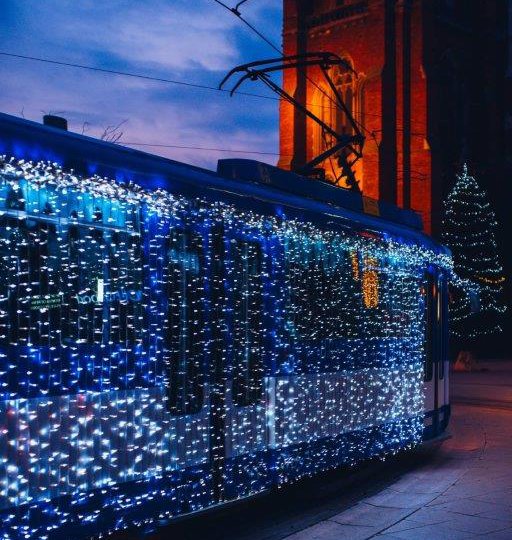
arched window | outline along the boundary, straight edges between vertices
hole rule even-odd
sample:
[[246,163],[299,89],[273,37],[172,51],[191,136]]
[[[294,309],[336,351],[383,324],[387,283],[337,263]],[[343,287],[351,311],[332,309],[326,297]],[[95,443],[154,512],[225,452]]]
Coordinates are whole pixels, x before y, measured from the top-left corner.
[[[337,90],[351,115],[355,115],[355,100],[356,90],[355,77],[352,72],[343,66],[334,66],[330,75]],[[348,120],[347,116],[341,108],[337,108],[336,111],[335,125],[334,126],[337,133],[348,134],[352,134],[353,131],[352,126]]]
[[[362,79],[351,70],[344,66],[339,65],[332,68],[329,73],[330,77],[343,100],[349,112],[357,122],[362,123],[363,99],[363,88]],[[336,97],[325,81],[315,89],[313,101],[313,112],[326,124],[341,134],[353,134],[353,128],[342,108],[336,106]],[[312,121],[312,156],[318,156],[334,144],[333,137],[327,133],[317,124]],[[335,157],[332,157],[320,165],[325,171],[326,178],[333,181],[340,175],[341,170]],[[356,173],[358,180],[362,180],[361,176],[362,168],[358,162]],[[344,58],[348,65],[353,66],[351,59]]]

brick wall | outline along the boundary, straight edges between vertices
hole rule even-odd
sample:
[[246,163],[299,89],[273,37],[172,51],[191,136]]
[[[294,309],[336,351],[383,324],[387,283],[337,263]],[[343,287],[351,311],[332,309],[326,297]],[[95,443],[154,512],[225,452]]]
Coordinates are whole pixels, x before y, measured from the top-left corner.
[[[475,171],[488,181],[491,194],[494,188],[490,177],[506,170],[505,122],[512,117],[509,98],[507,110],[505,79],[507,44],[505,22],[509,3],[502,0],[324,0],[284,0],[284,54],[320,50],[350,57],[364,87],[364,106],[357,117],[364,125],[367,138],[362,165],[356,170],[365,194],[415,209],[422,213],[426,231],[439,234],[443,199],[462,161],[468,161]],[[313,125],[295,112],[289,104],[281,104],[281,158],[279,164],[284,168],[293,168],[313,157]],[[306,80],[305,74],[286,71],[284,75],[285,89],[310,104],[314,101],[316,88]],[[319,69],[312,68],[307,71],[308,78],[318,83],[320,78]]]

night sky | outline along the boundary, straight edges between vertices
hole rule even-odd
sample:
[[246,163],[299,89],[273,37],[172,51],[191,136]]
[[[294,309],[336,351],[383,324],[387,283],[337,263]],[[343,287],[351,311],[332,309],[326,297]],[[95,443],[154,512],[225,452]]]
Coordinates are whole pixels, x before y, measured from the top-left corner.
[[[0,51],[208,85],[216,87],[227,71],[238,64],[277,55],[272,49],[233,15],[211,0],[154,0],[150,2],[110,0],[106,2],[53,0],[0,0],[3,27]],[[122,143],[149,143],[229,149],[243,149],[274,153],[278,151],[278,101],[241,96],[232,98],[223,93],[112,75],[0,56],[1,83],[0,88],[0,111],[38,121],[44,113],[56,113],[68,118],[70,130],[97,137],[109,126],[124,121]],[[281,46],[281,2],[277,0],[249,0],[241,9],[244,16],[277,45]],[[214,169],[218,158],[246,157],[276,164],[277,155],[260,156],[208,151],[151,147],[138,147],[149,152]],[[258,83],[250,83],[242,89],[248,92],[272,95]]]

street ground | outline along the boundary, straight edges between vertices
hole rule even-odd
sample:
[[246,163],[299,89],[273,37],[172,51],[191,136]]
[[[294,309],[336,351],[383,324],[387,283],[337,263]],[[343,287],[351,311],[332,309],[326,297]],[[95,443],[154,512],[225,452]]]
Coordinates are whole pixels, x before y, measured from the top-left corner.
[[320,478],[303,482],[280,492],[219,511],[179,522],[150,536],[151,540],[177,539],[242,540],[363,540],[376,538],[390,540],[459,540],[481,538],[492,540],[512,540],[512,362],[490,362],[482,364],[485,372],[452,374],[452,394],[453,414],[449,429],[451,437],[438,447],[421,449],[389,460],[385,464],[373,463],[349,474],[345,471],[325,474]]

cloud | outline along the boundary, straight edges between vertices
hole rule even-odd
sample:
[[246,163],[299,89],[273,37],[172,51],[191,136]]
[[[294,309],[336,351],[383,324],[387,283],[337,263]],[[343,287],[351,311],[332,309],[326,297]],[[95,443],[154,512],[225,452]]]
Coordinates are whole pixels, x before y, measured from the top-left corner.
[[[277,132],[276,128],[277,102],[245,98],[230,98],[226,95],[199,91],[181,93],[180,89],[164,89],[151,83],[127,85],[123,78],[98,77],[93,73],[79,70],[61,71],[56,67],[49,72],[46,66],[37,64],[28,72],[15,63],[0,91],[1,100],[6,112],[19,115],[22,108],[26,117],[40,122],[43,112],[59,112],[68,119],[71,131],[80,132],[87,122],[87,135],[99,137],[107,125],[114,125],[125,119],[123,142],[155,143],[161,145],[187,146],[230,149],[245,149],[262,152],[275,152],[277,147]],[[229,152],[196,151],[187,149],[143,146],[137,148],[203,167],[215,168],[217,159],[229,157]],[[275,162],[276,158],[269,156],[257,156],[265,161]],[[245,157],[256,157],[249,153]],[[236,153],[232,157],[243,157]]]
[[230,37],[230,33],[236,21],[216,12],[214,4],[210,3],[177,1],[173,2],[154,1],[134,4],[124,9],[116,9],[117,2],[109,2],[109,13],[91,28],[91,12],[96,6],[85,12],[83,19],[84,30],[88,30],[86,39],[87,45],[133,63],[144,64],[149,67],[178,70],[188,70],[195,67],[216,71],[226,69],[238,59],[239,54],[233,41]]
[[235,17],[211,1],[166,0],[155,0],[144,2],[113,0],[100,4],[89,0],[80,2],[63,0],[25,1],[17,0],[11,6],[12,18],[19,22],[23,21],[23,31],[12,37],[12,43],[19,47],[28,48],[42,41],[46,50],[73,58],[79,56],[82,60],[86,57],[147,66],[148,69],[187,70],[200,68],[213,71],[224,70],[232,66],[242,55],[237,47],[234,31],[240,24]]
[[[6,39],[2,49],[17,52],[214,85],[218,82],[224,72],[238,62],[248,61],[268,52],[268,47],[241,25],[235,17],[209,0],[155,0],[144,2],[113,0],[99,4],[88,0],[73,2],[65,0],[12,0],[5,14]],[[4,58],[0,58],[1,68],[9,73],[0,88],[0,102],[4,111],[17,115],[23,108],[25,117],[40,121],[43,111],[61,111],[69,118],[71,130],[80,132],[85,121],[90,125],[88,134],[98,136],[106,126],[126,119],[123,141],[233,149],[245,148],[261,152],[277,151],[278,127],[277,102],[240,97],[231,99],[224,94],[90,72]],[[274,41],[279,34],[280,16],[273,0],[248,1],[243,14],[272,34]],[[215,169],[217,159],[229,157],[229,153],[145,146],[146,151],[162,154],[178,160]],[[249,154],[245,156],[276,163],[277,157]],[[261,88],[253,87],[246,90],[261,92]]]

